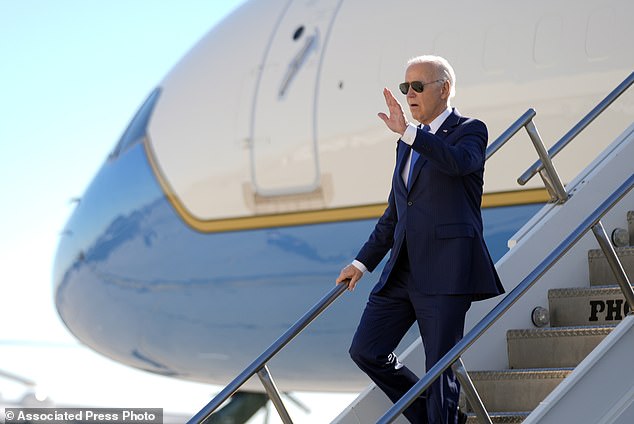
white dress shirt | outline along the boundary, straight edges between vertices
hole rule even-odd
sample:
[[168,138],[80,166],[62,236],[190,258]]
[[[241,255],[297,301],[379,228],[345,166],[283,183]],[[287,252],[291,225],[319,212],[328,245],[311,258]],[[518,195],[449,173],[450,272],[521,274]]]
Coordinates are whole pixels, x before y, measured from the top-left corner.
[[[438,116],[429,124],[430,128],[429,133],[435,134],[436,132],[444,122],[449,115],[450,115],[452,111],[449,107],[445,110]],[[405,131],[400,140],[407,144],[411,146],[415,139],[417,132],[417,127],[411,123],[409,123]],[[408,184],[408,180],[412,154],[411,150],[401,174],[406,187]]]

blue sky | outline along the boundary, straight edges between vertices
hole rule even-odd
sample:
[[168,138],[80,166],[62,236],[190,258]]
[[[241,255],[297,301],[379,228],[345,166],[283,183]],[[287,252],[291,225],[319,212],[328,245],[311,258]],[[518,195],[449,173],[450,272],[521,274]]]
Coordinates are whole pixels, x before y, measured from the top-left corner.
[[[57,402],[108,404],[112,406],[161,406],[174,410],[186,410],[200,405],[218,389],[191,383],[181,383],[128,369],[80,347],[59,321],[53,306],[51,272],[58,237],[72,209],[71,198],[79,197],[116,142],[139,105],[169,70],[189,48],[221,19],[245,1],[241,0],[126,1],[66,0],[0,0],[0,191],[3,199],[0,211],[0,293],[3,315],[0,327],[0,369],[33,379]],[[6,398],[19,395],[25,390],[0,378],[0,393]],[[307,396],[306,402],[333,403],[332,399]]]

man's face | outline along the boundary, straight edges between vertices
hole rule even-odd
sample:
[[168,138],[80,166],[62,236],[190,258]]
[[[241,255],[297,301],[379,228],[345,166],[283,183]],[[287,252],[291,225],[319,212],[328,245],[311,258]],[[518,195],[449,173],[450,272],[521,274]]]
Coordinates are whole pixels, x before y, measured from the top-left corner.
[[448,81],[431,83],[431,82],[443,78],[436,74],[435,65],[428,63],[411,64],[407,69],[405,75],[405,82],[420,81],[425,84],[422,93],[417,93],[410,87],[406,97],[412,117],[421,123],[428,125],[447,108],[448,102],[450,85]]

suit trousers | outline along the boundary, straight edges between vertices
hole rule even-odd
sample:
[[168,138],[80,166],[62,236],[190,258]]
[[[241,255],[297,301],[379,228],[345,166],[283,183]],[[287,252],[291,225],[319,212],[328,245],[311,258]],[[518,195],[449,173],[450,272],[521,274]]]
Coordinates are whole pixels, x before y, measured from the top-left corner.
[[[427,371],[463,337],[465,314],[470,307],[472,299],[471,295],[424,295],[418,290],[410,272],[406,246],[403,245],[395,266],[388,280],[382,289],[371,294],[352,342],[349,352],[353,360],[385,393],[394,402],[401,398],[419,379],[409,368],[400,363],[393,351],[414,322],[418,323],[426,357],[425,364]],[[448,369],[428,389],[425,393],[404,411],[404,415],[411,423],[440,424],[456,424],[458,419],[457,412],[460,386],[452,371]]]

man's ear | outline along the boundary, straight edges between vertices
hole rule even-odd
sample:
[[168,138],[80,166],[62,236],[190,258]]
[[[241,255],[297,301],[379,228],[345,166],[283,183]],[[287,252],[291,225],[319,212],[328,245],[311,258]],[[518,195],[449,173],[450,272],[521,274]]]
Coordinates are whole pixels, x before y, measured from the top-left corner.
[[441,90],[441,98],[444,99],[448,99],[450,95],[451,88],[449,80],[445,80],[442,85]]

